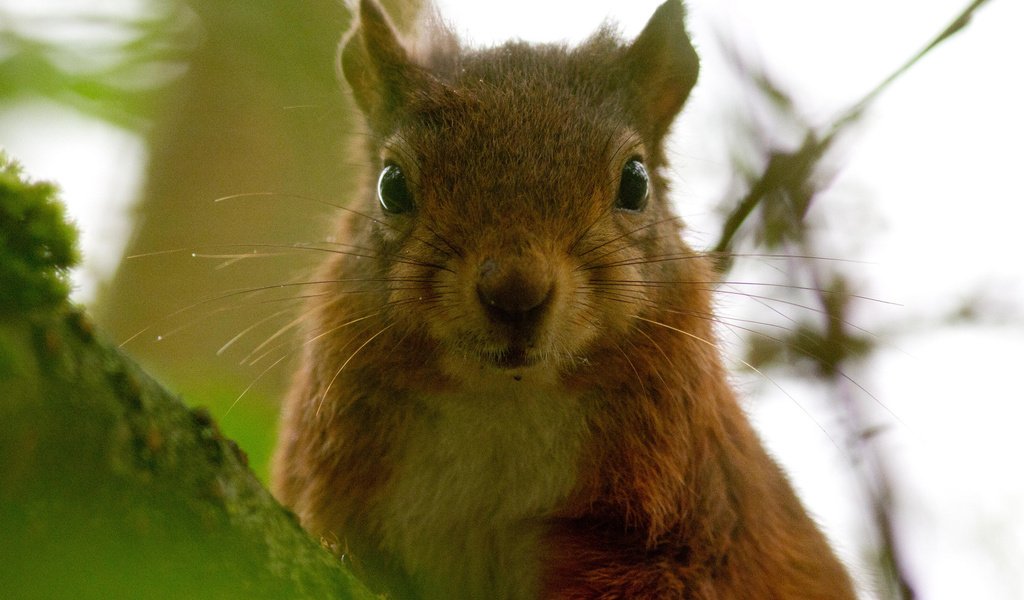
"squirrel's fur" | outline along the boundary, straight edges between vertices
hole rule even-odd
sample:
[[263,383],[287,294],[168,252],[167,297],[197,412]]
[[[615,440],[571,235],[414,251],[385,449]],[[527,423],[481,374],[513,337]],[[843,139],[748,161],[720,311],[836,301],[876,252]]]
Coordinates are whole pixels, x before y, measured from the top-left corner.
[[[337,233],[340,244],[318,275],[324,286],[309,303],[304,359],[286,403],[274,472],[274,491],[310,531],[336,543],[370,583],[398,598],[538,598],[853,599],[849,578],[743,415],[731,389],[715,342],[711,297],[715,278],[707,258],[685,246],[667,198],[663,138],[696,81],[699,62],[684,29],[682,3],[667,0],[637,39],[628,44],[604,29],[577,48],[513,43],[486,50],[465,50],[446,32],[437,46],[408,50],[374,0],[362,0],[356,25],[344,41],[339,62],[369,131],[361,160],[373,166],[372,177],[389,167],[402,170],[411,204],[401,209],[382,209],[373,185],[353,197]],[[650,177],[633,174],[625,184],[624,164],[640,162]],[[647,193],[644,207],[619,201],[638,189]]]

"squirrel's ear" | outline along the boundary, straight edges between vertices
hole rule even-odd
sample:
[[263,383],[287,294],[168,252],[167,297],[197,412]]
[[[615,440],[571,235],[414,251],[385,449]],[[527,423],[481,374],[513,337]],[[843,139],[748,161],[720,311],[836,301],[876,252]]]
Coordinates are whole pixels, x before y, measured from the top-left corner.
[[682,0],[667,0],[658,8],[641,33],[625,52],[625,67],[640,105],[639,113],[647,122],[655,139],[660,139],[664,134],[689,95],[698,78],[699,60],[684,27],[685,11]]
[[415,87],[427,76],[423,70],[412,62],[408,52],[399,40],[394,28],[375,0],[361,0],[355,25],[342,41],[339,57],[339,68],[352,90],[357,104],[375,129],[384,127],[410,96]]

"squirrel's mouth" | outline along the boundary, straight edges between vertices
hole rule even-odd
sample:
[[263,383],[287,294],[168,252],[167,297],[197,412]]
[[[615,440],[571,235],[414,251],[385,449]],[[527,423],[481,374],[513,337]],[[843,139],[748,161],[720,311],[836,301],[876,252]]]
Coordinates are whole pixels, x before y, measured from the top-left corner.
[[519,369],[533,365],[539,362],[539,358],[536,353],[524,346],[510,346],[505,349],[491,356],[491,364],[500,369],[506,370]]

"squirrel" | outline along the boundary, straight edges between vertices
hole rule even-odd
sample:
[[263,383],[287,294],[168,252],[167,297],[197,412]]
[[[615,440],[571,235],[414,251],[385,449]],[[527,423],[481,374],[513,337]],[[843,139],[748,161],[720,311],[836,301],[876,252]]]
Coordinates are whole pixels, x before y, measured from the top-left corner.
[[397,598],[532,598],[853,599],[852,581],[745,417],[728,380],[714,335],[712,259],[686,245],[667,197],[665,136],[697,80],[699,61],[685,29],[682,0],[666,0],[632,42],[605,26],[577,47],[510,42],[490,49],[467,49],[442,25],[432,24],[429,43],[404,41],[375,0],[361,0],[355,22],[340,46],[339,67],[367,127],[361,146],[368,186],[354,194],[334,234],[346,244],[331,248],[307,305],[303,357],[284,406],[272,477],[273,491],[310,532],[334,543],[371,587]]

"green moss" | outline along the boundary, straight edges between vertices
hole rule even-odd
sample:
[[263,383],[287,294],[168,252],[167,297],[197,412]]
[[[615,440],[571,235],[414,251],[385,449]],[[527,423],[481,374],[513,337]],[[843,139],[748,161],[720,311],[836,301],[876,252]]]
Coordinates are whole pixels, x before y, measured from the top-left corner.
[[24,176],[19,165],[0,152],[0,315],[11,314],[30,309],[52,306],[66,299],[70,289],[68,270],[78,262],[77,232],[65,219],[64,208],[58,200],[56,187],[49,183],[28,181]]
[[74,231],[66,224],[52,184],[27,182],[16,164],[0,156],[0,492],[0,598],[17,598],[278,599],[331,598],[369,600],[375,598],[262,487],[234,442],[224,436],[207,411],[187,408],[96,332],[88,317],[67,303],[67,270],[76,260]]
[[225,436],[235,441],[247,455],[249,467],[263,483],[269,482],[269,466],[276,439],[279,404],[255,388],[239,398],[239,390],[244,389],[248,382],[243,383],[207,381],[191,381],[179,385],[177,389],[182,393],[187,404],[193,407],[205,407],[215,419]]

